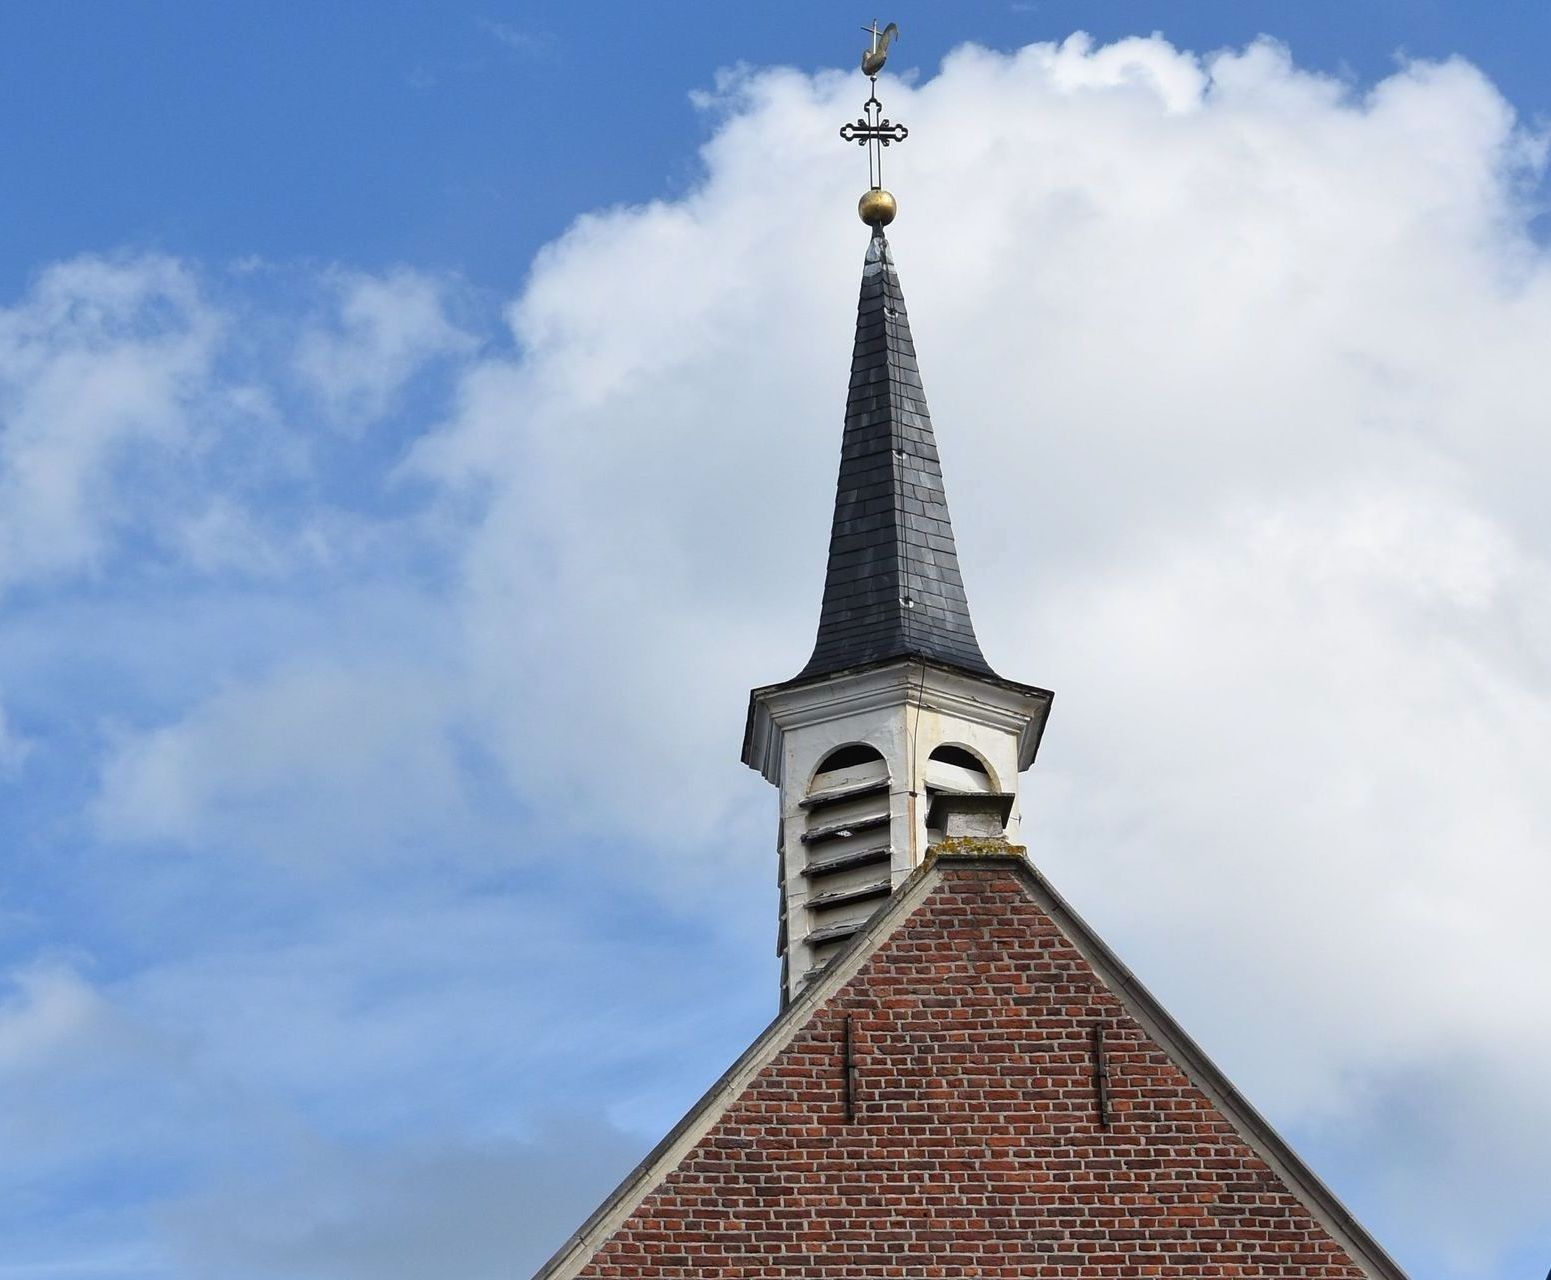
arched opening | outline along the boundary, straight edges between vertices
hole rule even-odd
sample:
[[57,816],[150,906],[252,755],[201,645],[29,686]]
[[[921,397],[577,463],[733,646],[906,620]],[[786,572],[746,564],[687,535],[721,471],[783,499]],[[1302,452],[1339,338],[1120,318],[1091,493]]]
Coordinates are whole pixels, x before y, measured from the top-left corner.
[[854,743],[835,748],[826,755],[813,775],[807,793],[810,800],[823,796],[854,793],[859,786],[870,790],[885,786],[889,777],[888,766],[880,751],[866,744]]
[[980,757],[966,748],[955,744],[944,744],[935,748],[930,754],[926,763],[924,781],[928,792],[990,793],[998,789],[987,765]]
[[884,761],[881,753],[872,747],[861,743],[856,743],[840,747],[830,752],[820,764],[817,773],[827,773]]
[[989,772],[986,766],[978,757],[962,747],[951,745],[944,745],[936,748],[930,755],[930,760],[938,761],[989,776]]

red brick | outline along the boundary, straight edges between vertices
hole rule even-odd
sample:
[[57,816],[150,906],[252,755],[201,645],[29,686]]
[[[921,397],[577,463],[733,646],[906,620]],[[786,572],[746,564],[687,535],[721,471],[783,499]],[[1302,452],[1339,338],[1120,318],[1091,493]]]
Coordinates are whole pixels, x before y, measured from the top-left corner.
[[[864,1280],[882,1276],[1043,1278],[1047,1280],[1356,1280],[1367,1273],[1125,1007],[1016,876],[948,868],[932,893],[877,949],[856,976],[828,999],[578,1273],[583,1277],[646,1280],[827,1280]],[[1094,1023],[1104,1027],[1112,1124],[1100,1124],[1091,1038]],[[857,1072],[853,1123],[845,1123],[842,1025],[850,1015]]]

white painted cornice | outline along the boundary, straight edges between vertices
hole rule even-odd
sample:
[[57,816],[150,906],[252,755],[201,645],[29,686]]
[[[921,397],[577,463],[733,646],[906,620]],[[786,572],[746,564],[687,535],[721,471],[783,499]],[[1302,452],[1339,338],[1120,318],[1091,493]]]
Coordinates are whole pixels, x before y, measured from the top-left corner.
[[773,784],[781,785],[782,739],[785,731],[833,722],[863,713],[909,705],[918,706],[1019,736],[1018,768],[1021,773],[1033,762],[1053,695],[1048,690],[985,677],[912,658],[877,666],[858,669],[800,684],[784,683],[752,691],[742,758]]

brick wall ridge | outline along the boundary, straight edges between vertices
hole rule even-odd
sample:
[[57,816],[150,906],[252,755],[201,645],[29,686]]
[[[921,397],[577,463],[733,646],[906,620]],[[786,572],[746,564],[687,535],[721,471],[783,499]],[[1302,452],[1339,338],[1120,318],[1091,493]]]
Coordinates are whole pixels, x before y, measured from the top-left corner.
[[923,863],[832,961],[823,975],[786,1007],[535,1275],[534,1280],[571,1280],[678,1166],[759,1075],[949,876],[1013,874],[1033,902],[1079,953],[1100,982],[1281,1181],[1290,1193],[1373,1280],[1406,1280],[1406,1275],[1330,1190],[1027,857],[1025,849],[997,840],[960,840],[934,846]]

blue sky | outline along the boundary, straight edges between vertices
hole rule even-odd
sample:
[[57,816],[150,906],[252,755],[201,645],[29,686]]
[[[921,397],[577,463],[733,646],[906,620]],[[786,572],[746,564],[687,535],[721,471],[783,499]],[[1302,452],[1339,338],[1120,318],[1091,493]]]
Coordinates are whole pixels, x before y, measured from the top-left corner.
[[[833,132],[859,106],[860,23],[829,5],[522,8],[376,3],[225,11],[178,4],[7,6],[0,23],[0,698],[0,1277],[236,1278],[526,1274],[745,1045],[774,1011],[774,795],[737,760],[746,691],[800,667],[815,626],[862,234],[852,211],[864,168]],[[1538,1065],[1551,1048],[1543,921],[1551,820],[1551,523],[1544,514],[1551,290],[1544,221],[1549,16],[1532,4],[1127,4],[901,5],[888,102],[914,131],[889,170],[904,210],[892,233],[942,445],[972,606],[991,663],[1059,695],[1024,807],[1033,856],[1419,1280],[1542,1275],[1551,1258],[1545,1160],[1551,1125]]]
[[[341,261],[369,270],[401,263],[461,271],[478,285],[505,293],[519,287],[534,252],[585,209],[684,192],[700,175],[695,153],[707,127],[686,93],[737,61],[813,69],[838,65],[851,37],[830,4],[753,5],[675,4],[667,21],[651,8],[622,5],[470,6],[379,2],[223,12],[176,3],[11,5],[0,18],[7,115],[28,125],[5,131],[0,158],[15,179],[5,207],[5,283],[16,289],[40,261],[135,243],[203,258]],[[1391,71],[1396,55],[1470,58],[1529,116],[1551,109],[1542,63],[1551,17],[1531,0],[1476,6],[1432,0],[1287,5],[1252,1],[905,5],[900,55],[925,70],[964,40],[1004,47],[1086,30],[1102,41],[1160,31],[1182,47],[1206,51],[1271,33],[1289,44],[1301,65],[1372,81]]]

